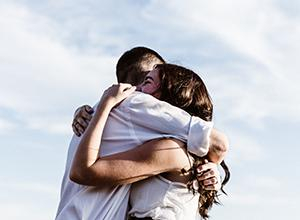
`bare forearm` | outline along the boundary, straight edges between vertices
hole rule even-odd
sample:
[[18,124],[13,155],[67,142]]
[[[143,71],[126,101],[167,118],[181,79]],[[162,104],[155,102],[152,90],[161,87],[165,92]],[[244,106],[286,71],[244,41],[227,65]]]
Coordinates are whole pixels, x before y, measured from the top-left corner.
[[97,161],[99,153],[101,141],[103,130],[109,114],[111,107],[103,103],[99,103],[99,107],[96,110],[95,114],[81,140],[74,158],[72,166],[70,175],[71,179],[76,179],[83,174],[89,176],[89,172],[92,171],[92,165]]
[[101,100],[96,110],[95,114],[81,140],[76,152],[71,169],[70,175],[70,179],[78,183],[84,182],[87,179],[91,179],[96,174],[97,168],[96,164],[97,164],[100,147],[102,136],[103,131],[109,114],[111,110],[115,105],[119,103],[135,91],[135,87],[133,87],[129,84],[119,84],[109,87],[103,94]]
[[160,140],[155,140],[147,142],[140,146],[132,149],[128,151],[115,154],[99,158],[96,163],[89,167],[87,172],[85,172],[80,176],[74,176],[72,180],[77,183],[84,185],[103,187],[120,185],[121,184],[129,184],[149,177],[161,173],[175,170],[179,172],[184,167],[189,165],[190,161],[185,152],[184,143],[177,140],[167,139]]

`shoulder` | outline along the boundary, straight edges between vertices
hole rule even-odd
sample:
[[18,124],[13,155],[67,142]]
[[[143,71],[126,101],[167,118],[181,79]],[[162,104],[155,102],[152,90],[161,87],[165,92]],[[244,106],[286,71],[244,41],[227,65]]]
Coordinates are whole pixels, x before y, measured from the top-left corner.
[[122,102],[122,106],[134,109],[143,109],[143,111],[150,112],[155,111],[166,112],[169,114],[179,115],[183,114],[190,115],[181,109],[168,103],[169,102],[162,101],[156,98],[151,95],[140,92],[134,92]]
[[152,96],[148,94],[136,91],[126,98],[122,103],[122,105],[144,105],[156,103],[161,103],[161,101]]
[[150,157],[159,164],[165,164],[166,167],[168,167],[168,170],[182,170],[180,169],[185,168],[190,165],[188,164],[190,163],[185,143],[179,140],[172,138],[162,138],[164,139],[159,139],[153,140],[148,142],[143,151],[145,155],[145,156]]

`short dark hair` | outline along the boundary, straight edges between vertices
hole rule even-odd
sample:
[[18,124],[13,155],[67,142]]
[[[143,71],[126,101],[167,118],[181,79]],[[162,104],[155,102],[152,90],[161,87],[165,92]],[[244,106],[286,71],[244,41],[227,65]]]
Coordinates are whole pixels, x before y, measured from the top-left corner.
[[117,79],[119,83],[129,83],[133,85],[137,85],[141,83],[148,72],[144,70],[143,64],[149,65],[156,64],[165,63],[164,59],[155,51],[149,48],[138,46],[140,47],[135,47],[130,50],[126,51],[119,59],[116,68]]

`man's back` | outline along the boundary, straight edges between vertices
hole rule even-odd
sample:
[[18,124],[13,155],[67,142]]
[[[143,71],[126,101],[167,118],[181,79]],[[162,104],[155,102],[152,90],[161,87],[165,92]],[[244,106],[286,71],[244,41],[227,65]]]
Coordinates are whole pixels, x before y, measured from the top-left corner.
[[[163,137],[172,137],[187,142],[188,137],[196,136],[201,137],[201,131],[203,135],[208,137],[201,126],[189,127],[194,124],[189,114],[180,109],[160,101],[149,95],[141,93],[134,93],[120,104],[120,105],[112,110],[106,123],[102,137],[100,155],[105,156],[121,152],[127,151],[147,141]],[[112,188],[102,186],[96,187],[85,186],[74,183],[69,178],[69,174],[73,158],[81,138],[73,136],[69,148],[65,174],[63,180],[61,192],[61,199],[58,210],[56,220],[61,220],[70,219],[74,220],[79,219],[86,219],[90,220],[99,219],[115,219],[119,220],[126,219],[126,211],[128,206],[130,185],[124,185]],[[205,142],[206,138],[197,138],[189,142],[191,145],[200,146]],[[203,155],[207,152],[208,146],[203,146]]]

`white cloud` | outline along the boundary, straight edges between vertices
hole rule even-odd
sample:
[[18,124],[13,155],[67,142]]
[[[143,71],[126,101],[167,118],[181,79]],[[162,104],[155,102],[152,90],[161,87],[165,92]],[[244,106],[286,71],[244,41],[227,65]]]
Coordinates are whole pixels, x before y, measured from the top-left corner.
[[[1,63],[0,70],[1,77],[0,88],[0,92],[6,95],[0,96],[0,107],[4,107],[16,112],[20,118],[26,121],[26,117],[31,120],[26,123],[35,123],[29,126],[42,128],[48,126],[50,123],[39,121],[45,125],[39,126],[34,121],[43,117],[53,117],[53,115],[65,117],[71,113],[76,105],[82,104],[89,100],[95,102],[99,99],[103,89],[115,80],[114,66],[115,58],[110,56],[98,54],[99,55],[84,54],[72,47],[63,45],[60,40],[60,29],[57,29],[57,24],[45,17],[33,13],[24,7],[13,5],[4,6],[3,3],[0,7],[1,18],[0,27],[3,32],[0,36],[0,48],[1,46],[0,59]],[[53,124],[51,130],[64,130],[63,126],[57,126]]]
[[26,121],[26,128],[30,129],[31,130],[44,131],[50,133],[48,134],[65,135],[70,135],[72,132],[71,124],[72,122],[71,117],[68,118],[60,116],[53,117],[53,116],[44,117],[40,117],[34,116],[36,117],[29,117],[25,119]]
[[49,219],[49,220],[54,218],[56,206],[56,199],[58,196],[58,188],[56,185],[55,187],[46,183],[38,182],[14,181],[11,180],[1,181],[0,185],[1,189],[5,189],[6,190],[1,192],[0,207],[1,215],[3,219],[9,219],[13,220],[22,219],[33,219],[31,220]]
[[258,161],[265,159],[266,155],[265,156],[266,152],[262,146],[254,140],[252,136],[246,135],[240,132],[236,131],[234,133],[230,133],[230,132],[231,131],[225,130],[226,134],[230,137],[230,145],[229,152],[227,158],[233,166],[239,165],[239,164],[251,161],[253,162]]
[[[205,64],[200,69],[207,73],[205,79],[208,83],[210,89],[213,93],[213,97],[218,101],[219,106],[223,106],[222,110],[223,116],[230,120],[236,118],[246,121],[252,121],[252,126],[261,127],[266,117],[277,118],[283,118],[287,120],[300,120],[299,114],[300,110],[300,89],[295,82],[299,81],[300,64],[297,60],[299,56],[300,46],[298,42],[300,35],[299,20],[293,17],[287,16],[274,1],[267,0],[261,1],[232,1],[189,1],[189,4],[183,4],[179,1],[173,1],[162,5],[160,1],[152,1],[145,11],[147,19],[161,24],[158,28],[161,32],[165,29],[174,35],[173,39],[179,41],[184,39],[187,45],[193,45],[190,49],[190,54],[200,51],[201,55],[198,59],[205,57],[203,49],[207,50],[209,55],[217,57],[221,55],[223,60]],[[216,39],[217,46],[209,44],[210,48],[203,47],[209,40],[201,42],[203,33]],[[169,38],[164,41],[160,39],[161,43],[167,43]],[[184,47],[175,47],[179,50],[184,50]],[[220,50],[224,45],[227,50]],[[168,36],[161,35],[160,38],[165,38]],[[293,106],[292,109],[286,106]]]
[[[265,178],[249,174],[258,168],[261,173],[265,167],[257,167],[256,161],[272,164],[270,146],[265,150],[253,132],[264,132],[265,138],[272,138],[272,132],[264,127],[264,119],[299,122],[300,102],[300,88],[297,84],[299,80],[300,65],[298,61],[300,32],[299,17],[291,16],[277,5],[277,1],[266,0],[242,1],[189,1],[188,3],[177,0],[167,1],[140,1],[134,5],[126,1],[121,2],[113,1],[102,2],[92,1],[77,2],[71,1],[38,1],[34,2],[20,0],[18,4],[0,2],[0,27],[2,31],[0,37],[0,94],[0,107],[13,112],[14,120],[9,117],[0,118],[0,133],[7,131],[11,132],[19,125],[31,130],[41,130],[51,134],[65,134],[70,132],[70,120],[76,105],[96,102],[104,87],[114,81],[114,68],[117,57],[125,50],[138,44],[147,45],[160,51],[167,59],[178,60],[184,65],[190,66],[201,71],[215,102],[216,116],[216,126],[221,128],[230,138],[231,146],[228,157],[232,170],[232,181],[228,186],[231,190],[227,199],[222,199],[229,216],[235,218],[228,210],[232,209],[243,216],[249,214],[248,206],[262,207],[265,209],[286,207],[287,212],[293,211],[292,207],[296,207],[296,200],[290,196],[295,191],[287,188],[288,196],[284,192],[274,193],[287,184],[267,173]],[[58,186],[41,185],[33,183],[25,183],[1,187],[23,193],[11,197],[12,201],[0,200],[3,219],[42,219],[54,215],[57,202],[53,199],[59,190]],[[25,151],[28,146],[34,149],[42,149],[34,135],[26,145],[18,146],[10,139],[6,141]],[[43,196],[50,199],[45,206],[36,206],[36,201],[40,201]],[[252,163],[254,168],[243,172],[239,168]],[[26,201],[27,193],[33,197],[34,202]],[[288,129],[278,127],[273,129],[282,130],[282,137]],[[291,154],[291,168],[296,156]],[[274,151],[279,147],[274,140]],[[280,217],[270,215],[274,220]],[[20,197],[23,202],[16,202]],[[29,154],[28,161],[33,160]],[[54,170],[46,170],[53,174]],[[50,143],[49,149],[54,149]],[[287,214],[287,219],[293,218]],[[294,185],[289,183],[291,189]]]
[[0,118],[0,134],[5,134],[9,133],[16,128],[17,125],[9,120],[2,118]]
[[51,197],[54,198],[56,197],[58,192],[57,188],[52,185],[50,185],[46,183],[38,182],[28,182],[22,181],[22,183],[15,182],[11,181],[6,181],[8,182],[2,182],[0,185],[1,188],[9,189],[11,192],[11,190],[16,193],[24,193],[33,194],[35,193],[42,194],[45,196]]

